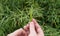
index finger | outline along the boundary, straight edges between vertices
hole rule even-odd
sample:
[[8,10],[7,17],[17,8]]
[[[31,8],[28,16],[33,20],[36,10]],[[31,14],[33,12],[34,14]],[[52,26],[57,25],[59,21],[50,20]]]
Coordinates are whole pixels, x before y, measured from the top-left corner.
[[32,22],[34,22],[37,33],[43,33],[43,30],[42,30],[40,25],[39,25],[35,19],[33,19]]

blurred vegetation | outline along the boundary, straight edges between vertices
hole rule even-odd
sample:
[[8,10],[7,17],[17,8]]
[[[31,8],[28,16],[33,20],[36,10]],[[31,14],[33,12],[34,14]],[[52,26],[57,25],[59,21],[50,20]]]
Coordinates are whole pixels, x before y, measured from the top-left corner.
[[[16,30],[16,29],[18,29],[24,26],[25,25],[33,18],[35,18],[37,21],[42,26],[42,29],[44,30],[45,36],[60,36],[60,0],[0,0],[0,36],[6,36],[8,34]],[[30,10],[31,8],[32,10]],[[32,13],[30,13],[31,11]],[[32,7],[31,6],[32,6]],[[33,9],[32,8],[33,8]]]

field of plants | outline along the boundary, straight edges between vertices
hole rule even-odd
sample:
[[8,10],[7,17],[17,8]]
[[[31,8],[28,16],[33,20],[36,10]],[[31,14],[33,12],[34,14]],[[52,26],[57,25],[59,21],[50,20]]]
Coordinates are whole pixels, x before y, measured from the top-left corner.
[[39,24],[40,26],[41,24],[41,26],[44,31],[45,36],[60,36],[60,0],[0,0],[0,36],[8,36],[6,35],[14,31],[15,31],[15,30],[20,28],[27,24],[28,22],[32,20],[32,18],[35,18]]

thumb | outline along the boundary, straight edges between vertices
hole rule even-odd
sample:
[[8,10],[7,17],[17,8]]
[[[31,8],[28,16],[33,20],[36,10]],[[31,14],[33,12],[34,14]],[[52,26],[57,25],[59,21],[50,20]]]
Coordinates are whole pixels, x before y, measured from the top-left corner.
[[34,23],[32,21],[30,24],[30,33],[33,33],[31,34],[36,33]]

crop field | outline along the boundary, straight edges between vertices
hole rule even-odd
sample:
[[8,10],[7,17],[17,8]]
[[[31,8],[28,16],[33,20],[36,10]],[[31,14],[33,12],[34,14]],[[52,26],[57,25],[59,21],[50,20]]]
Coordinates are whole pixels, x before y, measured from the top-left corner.
[[0,36],[8,36],[6,35],[18,29],[23,27],[25,25],[30,21],[32,20],[32,18],[36,19],[39,24],[42,28],[44,32],[45,36],[60,36],[60,0],[0,0]]

